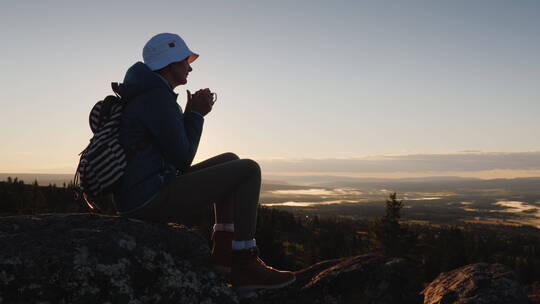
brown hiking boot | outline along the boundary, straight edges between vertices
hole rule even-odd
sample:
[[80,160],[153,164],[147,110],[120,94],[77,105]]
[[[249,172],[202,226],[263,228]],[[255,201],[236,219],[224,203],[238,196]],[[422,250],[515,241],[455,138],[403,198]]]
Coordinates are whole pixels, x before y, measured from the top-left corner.
[[225,276],[229,275],[231,271],[231,262],[232,242],[234,238],[234,232],[222,231],[215,231],[212,236],[213,245],[211,252],[211,258],[214,266],[214,270],[218,273]]
[[240,294],[248,294],[258,289],[274,289],[284,287],[294,282],[295,280],[295,274],[289,271],[281,271],[268,266],[259,258],[258,247],[253,247],[253,248],[241,250],[232,250],[232,259],[231,282],[235,290]]

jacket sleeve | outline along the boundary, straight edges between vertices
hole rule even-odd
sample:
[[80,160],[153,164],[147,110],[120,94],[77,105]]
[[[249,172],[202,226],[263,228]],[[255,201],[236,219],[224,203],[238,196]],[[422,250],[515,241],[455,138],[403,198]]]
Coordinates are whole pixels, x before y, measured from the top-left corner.
[[144,124],[149,130],[152,136],[156,142],[165,159],[171,163],[178,169],[182,170],[190,166],[195,156],[199,143],[203,128],[204,118],[194,113],[188,113],[183,117],[180,106],[168,92],[161,90],[156,90],[146,98],[143,108],[144,112],[141,117]]

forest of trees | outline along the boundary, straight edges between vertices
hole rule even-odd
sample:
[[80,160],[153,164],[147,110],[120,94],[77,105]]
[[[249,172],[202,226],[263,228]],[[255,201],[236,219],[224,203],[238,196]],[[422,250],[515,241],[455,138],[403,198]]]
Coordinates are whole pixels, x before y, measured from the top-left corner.
[[[466,224],[459,226],[448,226],[409,224],[400,221],[400,212],[404,203],[398,200],[396,193],[387,198],[385,215],[368,221],[341,217],[297,216],[288,212],[272,208],[260,207],[258,212],[257,235],[257,243],[265,260],[271,265],[280,268],[296,270],[309,266],[319,261],[377,251],[389,257],[396,256],[407,258],[417,266],[423,282],[430,282],[440,273],[475,262],[501,263],[511,267],[517,274],[522,285],[532,285],[540,289],[540,234],[537,229],[526,227],[495,226]],[[16,178],[8,178],[7,182],[0,182],[0,216],[51,213],[69,213],[90,212],[85,203],[75,198],[73,188],[71,184],[40,186],[35,182],[29,185]],[[198,228],[204,235],[209,236],[213,219],[212,208],[206,213],[192,219],[193,222],[184,224]],[[99,200],[100,212],[106,214],[114,214],[114,205],[111,199],[107,197]]]

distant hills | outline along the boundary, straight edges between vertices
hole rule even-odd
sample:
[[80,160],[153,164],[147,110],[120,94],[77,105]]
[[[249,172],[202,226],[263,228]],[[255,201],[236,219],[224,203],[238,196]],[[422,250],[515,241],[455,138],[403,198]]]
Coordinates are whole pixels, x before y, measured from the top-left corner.
[[[444,176],[405,178],[382,178],[346,177],[327,175],[283,176],[278,176],[272,175],[270,180],[265,178],[263,172],[263,183],[271,188],[292,189],[306,187],[348,187],[368,189],[383,188],[410,190],[422,191],[438,189],[473,188],[516,188],[520,190],[536,190],[540,189],[540,177],[535,177],[504,179],[500,178],[496,179],[489,179],[467,178],[452,176]],[[73,180],[74,174],[53,174],[31,173],[0,173],[0,181],[5,181],[8,177],[17,178],[28,184],[33,183],[36,179],[39,185],[55,184],[60,187],[64,182],[67,184]]]

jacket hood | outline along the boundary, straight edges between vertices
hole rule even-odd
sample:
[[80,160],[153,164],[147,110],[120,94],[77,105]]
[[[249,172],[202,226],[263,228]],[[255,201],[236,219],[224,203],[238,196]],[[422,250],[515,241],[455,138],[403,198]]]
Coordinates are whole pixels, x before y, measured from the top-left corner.
[[119,84],[118,91],[119,95],[125,98],[130,99],[145,92],[155,88],[163,88],[168,90],[175,94],[171,89],[156,73],[152,71],[145,64],[141,62],[137,62],[130,67],[127,71],[124,78],[123,83]]

